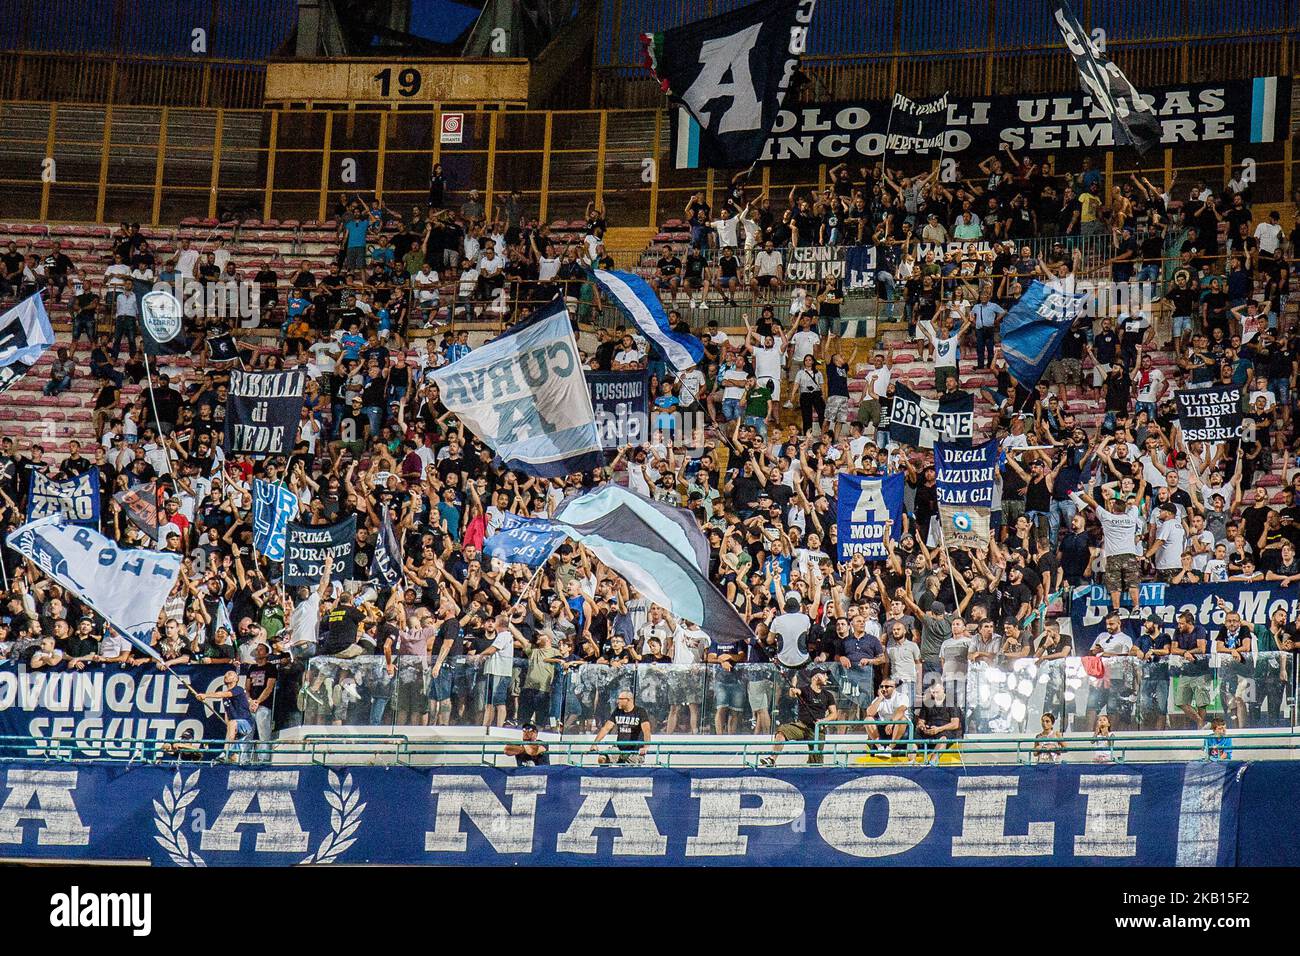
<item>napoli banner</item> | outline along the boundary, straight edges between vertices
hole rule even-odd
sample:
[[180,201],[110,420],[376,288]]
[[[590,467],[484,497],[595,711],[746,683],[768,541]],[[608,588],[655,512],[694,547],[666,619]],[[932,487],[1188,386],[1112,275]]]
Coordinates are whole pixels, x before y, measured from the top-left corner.
[[940,442],[934,448],[940,523],[944,543],[949,547],[982,549],[988,546],[990,538],[989,520],[999,453],[999,442],[995,439],[973,448],[964,448]]
[[507,564],[522,564],[535,568],[543,564],[567,536],[567,526],[550,520],[523,516],[507,512],[498,531],[485,540],[483,550],[489,557],[498,558]]
[[1002,320],[1000,335],[1005,359],[1011,376],[1028,390],[1034,387],[1058,352],[1073,323],[1085,313],[1086,295],[1058,290],[1034,279],[1030,286]]
[[76,744],[57,743],[60,756],[78,758],[156,756],[159,743],[178,740],[187,732],[195,739],[224,739],[225,721],[183,687],[185,679],[201,692],[218,689],[228,665],[184,665],[165,671],[153,667],[125,668],[114,665],[92,665],[84,670],[33,670],[0,666],[0,737],[33,738],[26,754],[34,758],[46,757],[56,746],[53,741],[76,739]]
[[845,254],[844,289],[873,289],[876,283],[877,265],[876,249],[874,245],[873,246],[850,246]]
[[70,522],[98,528],[100,517],[100,489],[98,469],[92,469],[78,476],[64,481],[55,481],[35,471],[30,472],[26,518],[28,522],[51,515],[62,515]]
[[0,392],[6,391],[35,365],[55,340],[55,334],[45,309],[42,294],[37,292],[15,305],[0,316]]
[[[229,765],[119,765],[17,761],[0,765],[0,841],[6,857],[46,861],[138,861],[163,866],[354,864],[496,866],[1007,866],[1179,866],[1226,867],[1267,855],[1277,840],[1276,818],[1252,824],[1245,809],[1262,796],[1251,791],[1257,763],[1143,764],[920,768],[658,769],[604,770],[565,766],[520,770],[485,767],[332,767],[308,765],[253,769]],[[1300,766],[1279,760],[1259,782],[1285,795],[1300,785]],[[1290,846],[1272,852],[1295,860],[1300,854]]]
[[290,521],[287,530],[284,581],[287,586],[316,586],[324,575],[326,556],[332,554],[333,558],[331,581],[345,581],[353,578],[355,554],[356,515],[331,525],[323,526],[302,525]]
[[847,562],[854,554],[861,554],[868,561],[885,560],[888,554],[885,542],[887,520],[893,521],[887,532],[891,540],[898,541],[902,534],[904,475],[898,472],[880,479],[839,473],[837,489],[837,552],[839,562]]
[[585,373],[598,433],[602,446],[608,451],[647,440],[649,435],[648,394],[648,375],[643,372],[589,372]]
[[1239,438],[1241,433],[1242,416],[1241,411],[1241,388],[1234,386],[1215,386],[1174,392],[1178,406],[1178,421],[1184,441],[1216,442]]
[[[1080,90],[977,97],[950,97],[940,146],[914,146],[905,153],[937,159],[941,153],[965,161],[1000,154],[1005,143],[1018,153],[1083,149],[1108,149],[1117,143],[1110,116],[1088,93]],[[1291,126],[1291,78],[1286,76],[1260,76],[1252,78],[1143,88],[1143,98],[1150,100],[1160,121],[1159,141],[1170,148],[1189,143],[1272,143],[1285,141]],[[856,157],[879,157],[884,153],[892,99],[828,101],[819,98],[780,110],[759,162],[853,162]],[[670,111],[672,146],[676,168],[701,168],[698,145],[690,141],[697,133],[688,115],[681,109]]]
[[253,486],[253,510],[252,515],[254,536],[253,544],[256,551],[266,556],[269,560],[278,562],[284,559],[286,530],[290,521],[297,515],[299,504],[297,494],[283,484],[254,479]]
[[897,381],[890,414],[889,432],[891,439],[903,444],[926,449],[933,448],[936,442],[942,441],[962,447],[969,447],[973,433],[974,398],[971,393],[963,391],[944,395],[937,399],[924,398],[903,383]]
[[292,452],[298,429],[307,373],[300,370],[272,372],[247,372],[231,370],[226,414],[224,451],[227,455],[246,454],[259,457],[269,455],[286,455]]

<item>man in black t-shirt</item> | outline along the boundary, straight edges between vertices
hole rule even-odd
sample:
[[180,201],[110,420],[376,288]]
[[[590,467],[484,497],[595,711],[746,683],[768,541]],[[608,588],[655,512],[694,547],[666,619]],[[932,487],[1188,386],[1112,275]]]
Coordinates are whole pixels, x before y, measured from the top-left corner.
[[546,744],[538,741],[538,726],[533,723],[526,723],[522,729],[522,740],[520,744],[509,744],[504,747],[506,755],[515,757],[518,767],[550,765],[548,750]]
[[[622,764],[643,762],[651,737],[651,725],[647,712],[635,705],[632,692],[625,689],[619,692],[615,710],[597,733],[588,752],[595,752],[600,741],[612,731],[616,731],[616,750],[612,757],[613,762]],[[611,763],[611,755],[601,754],[599,763]]]
[[358,628],[367,616],[351,604],[351,597],[342,597],[338,606],[325,615],[324,621],[327,626],[327,632],[319,648],[319,653],[347,658],[358,656],[363,650],[357,642]]
[[[797,700],[797,712],[795,721],[780,726],[775,734],[772,754],[761,758],[761,766],[769,767],[773,766],[786,741],[802,741],[814,739],[816,727],[821,720],[836,720],[835,696],[827,687],[829,678],[825,671],[816,671],[809,678],[806,687],[793,686],[788,693]],[[809,747],[808,764],[818,764],[822,763],[822,755],[818,747]]]
[[938,763],[940,753],[949,746],[948,741],[959,739],[963,734],[961,711],[947,704],[944,683],[936,681],[926,691],[922,704],[917,713],[916,734],[925,741],[920,748],[926,755],[926,763]]

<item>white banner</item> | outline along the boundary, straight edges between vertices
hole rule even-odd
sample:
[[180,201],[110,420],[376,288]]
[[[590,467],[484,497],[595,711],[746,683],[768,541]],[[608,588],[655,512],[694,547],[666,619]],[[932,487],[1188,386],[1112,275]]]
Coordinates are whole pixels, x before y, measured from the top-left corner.
[[120,548],[112,541],[92,529],[69,524],[62,515],[53,515],[27,524],[11,533],[6,540],[9,546],[29,559],[46,575],[72,591],[141,649],[156,656],[150,647],[151,636],[161,611],[181,568],[181,555],[171,552]]

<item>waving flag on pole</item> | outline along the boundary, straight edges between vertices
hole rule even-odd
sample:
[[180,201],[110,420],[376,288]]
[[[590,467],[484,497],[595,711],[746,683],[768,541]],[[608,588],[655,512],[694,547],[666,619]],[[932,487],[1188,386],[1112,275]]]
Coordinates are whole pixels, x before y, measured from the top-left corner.
[[1028,390],[1035,386],[1054,357],[1074,322],[1083,312],[1083,304],[1086,294],[1054,290],[1036,279],[1003,319],[1001,333],[1003,356],[1014,379]]
[[1112,123],[1115,144],[1132,145],[1141,155],[1161,142],[1163,133],[1161,124],[1153,108],[1120,69],[1105,57],[1065,0],[1057,0],[1053,14],[1066,46],[1073,57],[1080,76],[1082,88],[1105,113]]
[[39,292],[19,303],[0,316],[0,392],[7,390],[36,364],[44,353],[54,342],[54,333]]
[[386,587],[395,587],[403,578],[403,568],[402,551],[392,525],[388,509],[384,507],[382,517],[380,532],[375,543],[373,558],[375,577]]
[[180,572],[182,558],[179,553],[139,549],[123,549],[110,539],[91,529],[70,524],[62,515],[52,515],[24,525],[7,536],[6,543],[34,564],[47,576],[74,593],[140,650],[155,659],[159,659],[151,644],[152,634],[162,609]]
[[558,301],[529,322],[516,327],[448,365],[430,371],[430,378],[438,384],[442,402],[465,426],[496,452],[509,468],[544,477],[558,477],[603,466],[605,460],[570,318],[563,302]]
[[253,511],[254,549],[272,561],[280,561],[284,559],[287,525],[297,514],[300,503],[296,493],[281,483],[254,479],[253,486]]
[[619,309],[633,321],[643,334],[661,350],[672,367],[681,373],[702,361],[704,350],[702,342],[693,336],[673,331],[660,299],[644,279],[634,273],[617,271],[595,270],[594,276],[604,294],[608,295]]
[[707,166],[739,168],[751,166],[762,154],[807,41],[807,33],[816,0],[760,0],[747,6],[659,33],[642,34],[646,62],[671,100],[681,104],[675,130],[677,168]]

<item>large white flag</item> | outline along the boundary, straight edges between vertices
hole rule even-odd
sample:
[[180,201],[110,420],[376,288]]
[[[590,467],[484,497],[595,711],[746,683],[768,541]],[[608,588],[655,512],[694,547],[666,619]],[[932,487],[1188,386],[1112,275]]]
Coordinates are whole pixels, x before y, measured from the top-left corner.
[[54,515],[25,524],[6,537],[9,546],[29,559],[45,574],[74,593],[139,648],[152,656],[157,657],[150,644],[153,629],[180,570],[182,556],[173,552],[121,548],[114,542],[90,528],[69,524],[62,515]]

